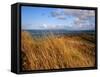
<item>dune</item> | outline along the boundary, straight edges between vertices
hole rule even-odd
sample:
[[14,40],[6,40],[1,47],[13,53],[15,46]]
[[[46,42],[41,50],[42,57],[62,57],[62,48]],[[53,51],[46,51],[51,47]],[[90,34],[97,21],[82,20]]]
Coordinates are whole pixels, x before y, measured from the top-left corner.
[[79,35],[67,36],[68,35],[61,37],[57,37],[52,34],[49,36],[42,38],[36,38],[26,31],[22,31],[21,36],[21,49],[22,57],[21,55],[22,61],[22,69],[25,70],[38,70],[51,69],[55,69],[70,68],[87,67],[93,67],[95,64],[95,45],[93,42],[86,40],[89,39],[89,38],[84,39],[83,36]]

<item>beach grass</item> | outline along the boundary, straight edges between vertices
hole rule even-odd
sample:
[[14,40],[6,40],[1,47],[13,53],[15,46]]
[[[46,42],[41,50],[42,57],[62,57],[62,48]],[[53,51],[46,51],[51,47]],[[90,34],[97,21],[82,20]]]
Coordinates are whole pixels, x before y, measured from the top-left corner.
[[22,31],[21,34],[21,49],[22,69],[25,70],[37,70],[54,69],[70,68],[87,67],[94,67],[95,65],[95,40],[94,42],[95,38],[93,36],[86,34],[70,35],[65,35],[61,37],[58,37],[52,34],[51,34],[48,36],[42,38],[38,38],[26,31]]

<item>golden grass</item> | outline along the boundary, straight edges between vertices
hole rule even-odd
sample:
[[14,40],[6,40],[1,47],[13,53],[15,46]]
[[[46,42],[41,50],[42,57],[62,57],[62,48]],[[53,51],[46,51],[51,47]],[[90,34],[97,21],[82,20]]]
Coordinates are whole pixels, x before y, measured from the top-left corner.
[[85,40],[79,36],[69,36],[59,37],[59,38],[51,34],[50,36],[42,38],[37,39],[37,38],[31,36],[29,33],[24,31],[21,36],[22,37],[21,42],[22,58],[22,69],[25,70],[37,70],[50,69],[54,69],[69,68],[86,67],[93,67],[95,64],[95,44],[90,42],[86,40]]

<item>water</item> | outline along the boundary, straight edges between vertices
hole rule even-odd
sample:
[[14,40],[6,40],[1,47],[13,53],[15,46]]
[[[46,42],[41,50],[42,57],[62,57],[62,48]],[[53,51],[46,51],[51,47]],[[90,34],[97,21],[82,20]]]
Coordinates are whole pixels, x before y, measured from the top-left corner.
[[43,36],[47,36],[51,34],[58,36],[69,35],[69,34],[73,35],[82,33],[86,33],[87,35],[87,33],[91,35],[94,35],[95,31],[93,30],[87,30],[79,31],[75,31],[61,30],[25,30],[23,31],[27,31],[33,35],[31,36],[38,36],[42,37]]

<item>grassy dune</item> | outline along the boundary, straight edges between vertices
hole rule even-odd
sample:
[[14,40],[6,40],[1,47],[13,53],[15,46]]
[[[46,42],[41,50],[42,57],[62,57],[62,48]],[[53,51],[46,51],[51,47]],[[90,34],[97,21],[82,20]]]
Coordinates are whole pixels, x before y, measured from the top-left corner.
[[95,65],[95,44],[90,40],[94,40],[93,37],[92,37],[88,35],[87,34],[85,38],[85,34],[83,35],[79,34],[81,35],[70,35],[66,36],[68,35],[61,37],[57,37],[51,34],[51,35],[47,37],[41,38],[38,39],[32,36],[27,32],[23,31],[21,37],[22,37],[21,42],[22,44],[21,45],[22,49],[21,47],[22,53],[22,69],[25,70],[34,70],[51,69],[56,69],[67,68],[84,67],[91,67]]

